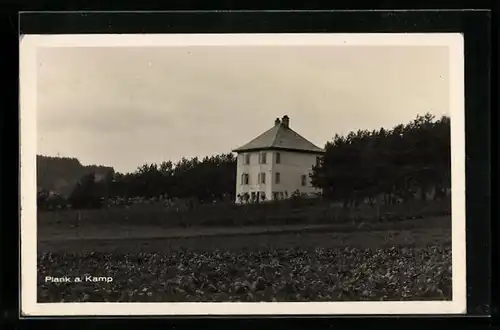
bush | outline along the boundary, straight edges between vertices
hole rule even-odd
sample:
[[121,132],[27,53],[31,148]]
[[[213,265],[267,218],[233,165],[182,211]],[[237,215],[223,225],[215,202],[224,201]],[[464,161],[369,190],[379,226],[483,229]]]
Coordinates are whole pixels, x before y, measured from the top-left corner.
[[66,201],[64,197],[56,193],[45,190],[38,191],[37,200],[37,208],[44,211],[54,211],[64,209],[68,206]]

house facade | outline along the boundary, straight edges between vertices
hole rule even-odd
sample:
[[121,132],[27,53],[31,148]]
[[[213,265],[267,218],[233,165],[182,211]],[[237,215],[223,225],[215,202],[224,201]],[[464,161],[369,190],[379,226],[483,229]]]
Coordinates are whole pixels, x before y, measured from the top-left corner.
[[290,128],[290,119],[286,115],[275,120],[274,126],[246,144],[234,150],[238,155],[237,160],[236,203],[277,200],[289,198],[297,191],[302,194],[312,195],[322,191],[312,186],[310,176],[313,166],[317,164],[324,153],[323,149],[319,148]]

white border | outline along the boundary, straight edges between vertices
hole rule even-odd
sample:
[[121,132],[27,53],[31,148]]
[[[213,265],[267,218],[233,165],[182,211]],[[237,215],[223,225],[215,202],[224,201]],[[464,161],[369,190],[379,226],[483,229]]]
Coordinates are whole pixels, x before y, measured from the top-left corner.
[[[20,38],[20,107],[21,215],[21,313],[25,316],[129,315],[325,315],[424,314],[460,314],[466,312],[465,187],[464,61],[462,34],[449,34],[191,34],[161,35],[157,34],[109,35],[27,35]],[[37,283],[37,257],[36,244],[37,240],[36,211],[36,131],[37,66],[36,61],[37,47],[167,47],[188,45],[223,46],[274,46],[297,45],[366,46],[448,46],[449,50],[451,139],[452,143],[452,270],[453,300],[446,302],[319,302],[296,303],[36,303]]]

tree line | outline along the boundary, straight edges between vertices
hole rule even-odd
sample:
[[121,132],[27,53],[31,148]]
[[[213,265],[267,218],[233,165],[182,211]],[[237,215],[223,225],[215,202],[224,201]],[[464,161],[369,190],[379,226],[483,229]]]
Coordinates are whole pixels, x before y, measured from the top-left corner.
[[[415,119],[406,125],[400,124],[391,129],[367,130],[359,130],[344,136],[337,135],[325,145],[325,153],[318,165],[313,167],[311,179],[313,185],[323,189],[323,198],[344,203],[345,207],[357,204],[364,200],[374,204],[381,195],[386,199],[397,198],[404,201],[414,198],[426,198],[426,194],[432,190],[437,198],[444,195],[451,184],[450,117],[443,117],[437,120],[434,116],[427,114]],[[118,198],[126,199],[133,198],[191,199],[201,203],[226,200],[235,201],[236,173],[236,157],[230,153],[200,159],[196,157],[189,159],[184,158],[177,162],[166,161],[160,164],[143,164],[135,172],[126,174],[110,172],[102,180],[97,180],[92,173],[87,174],[80,180],[67,200],[74,208],[93,208],[102,206],[106,201]]]
[[389,203],[395,198],[402,201],[406,201],[414,198],[425,199],[430,191],[434,192],[434,198],[443,198],[451,185],[450,118],[445,116],[437,120],[430,114],[418,117],[406,125],[400,124],[389,130],[383,129],[370,131],[362,130],[350,133],[346,136],[336,135],[332,141],[326,143],[324,156],[319,165],[314,167],[311,177],[313,185],[322,188],[324,197],[343,202],[347,206],[356,204],[363,200],[373,203],[380,197],[384,197],[384,202]]
[[126,174],[118,173],[109,175],[102,180],[97,182],[92,175],[85,176],[77,185],[69,198],[69,202],[76,208],[93,207],[107,200],[118,198],[125,199],[137,198],[170,200],[175,199],[191,199],[201,203],[212,202],[216,200],[234,200],[235,196],[236,174],[236,157],[231,153],[202,158],[195,157],[190,159],[184,158],[177,162],[167,161],[157,164],[145,164],[139,167],[135,172]]
[[110,167],[90,165],[82,165],[78,159],[65,157],[54,157],[39,155],[36,156],[37,165],[37,187],[42,191],[41,195],[47,195],[49,191],[57,191],[63,196],[68,196],[73,190],[75,185],[84,175],[92,173],[98,176],[104,175],[105,173],[114,172],[114,168]]

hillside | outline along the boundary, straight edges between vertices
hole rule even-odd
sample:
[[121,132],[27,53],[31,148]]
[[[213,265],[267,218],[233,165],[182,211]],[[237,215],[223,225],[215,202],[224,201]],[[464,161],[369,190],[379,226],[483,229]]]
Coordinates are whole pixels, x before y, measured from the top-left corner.
[[114,174],[114,169],[111,167],[96,165],[91,165],[85,166],[81,164],[79,160],[75,158],[57,157],[52,157],[37,155],[37,188],[40,189],[55,191],[66,196],[71,193],[75,185],[82,176],[91,172],[96,173],[96,178],[101,178],[110,172]]

